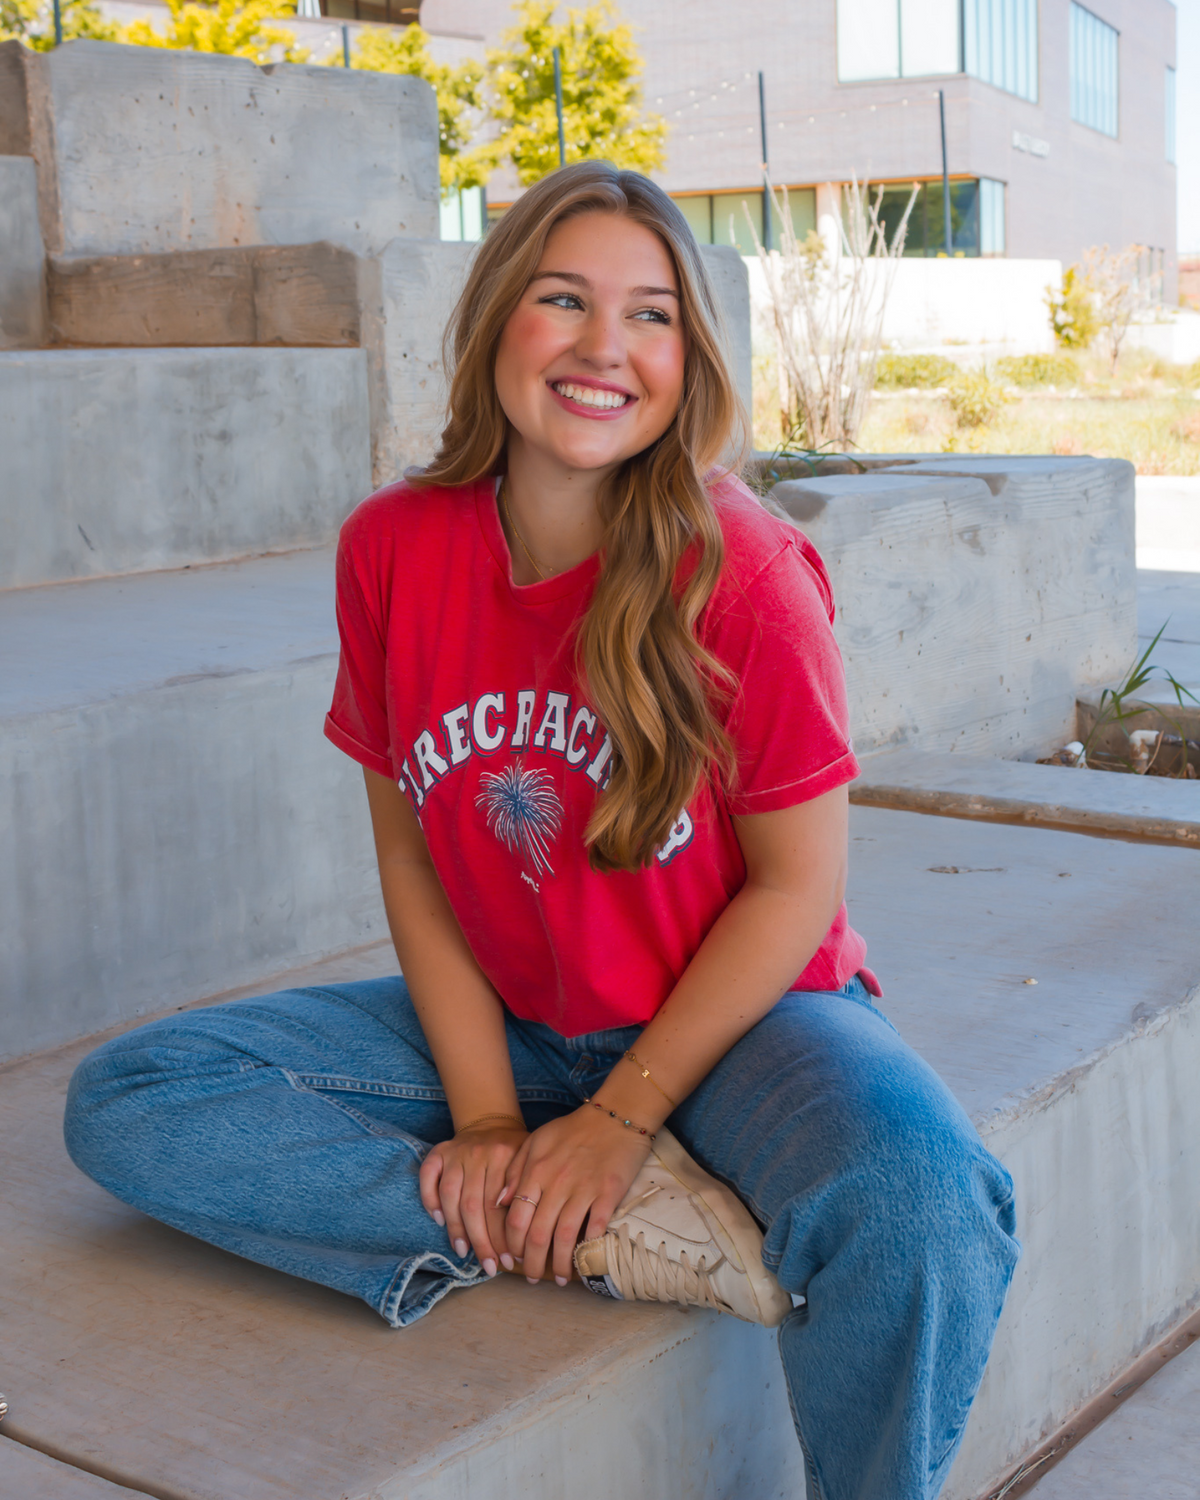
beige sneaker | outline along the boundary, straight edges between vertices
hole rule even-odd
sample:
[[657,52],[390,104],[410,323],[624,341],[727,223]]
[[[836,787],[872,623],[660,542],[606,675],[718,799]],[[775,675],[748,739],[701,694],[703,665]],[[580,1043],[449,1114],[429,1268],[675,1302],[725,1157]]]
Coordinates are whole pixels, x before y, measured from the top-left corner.
[[594,1293],[622,1300],[646,1300],[706,1307],[766,1326],[778,1325],[794,1304],[761,1261],[762,1235],[751,1215],[734,1193],[703,1170],[668,1131],[660,1127],[655,1145],[604,1235],[577,1245],[574,1263],[585,1286]]

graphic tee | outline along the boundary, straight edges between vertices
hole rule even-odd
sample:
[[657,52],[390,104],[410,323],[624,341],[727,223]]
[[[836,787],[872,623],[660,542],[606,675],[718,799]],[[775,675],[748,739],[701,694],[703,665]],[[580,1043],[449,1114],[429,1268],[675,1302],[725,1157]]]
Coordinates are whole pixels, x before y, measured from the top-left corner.
[[[515,586],[491,478],[453,489],[390,485],[361,503],[342,527],[336,570],[341,659],[325,734],[364,766],[396,782],[416,810],[437,873],[476,960],[511,1012],[568,1036],[649,1021],[671,992],[714,922],[742,886],[747,875],[732,818],[802,803],[853,779],[858,770],[848,738],[844,674],[831,626],[833,603],[824,564],[802,533],[771,516],[739,482],[727,479],[713,494],[727,552],[721,579],[697,626],[697,637],[730,668],[737,690],[718,711],[737,749],[738,781],[731,795],[701,787],[645,870],[599,874],[589,867],[583,833],[611,770],[612,745],[580,682],[575,663],[577,630],[599,574],[597,555],[558,576],[526,586]],[[849,926],[844,905],[794,989],[832,990],[862,970],[866,944]]]

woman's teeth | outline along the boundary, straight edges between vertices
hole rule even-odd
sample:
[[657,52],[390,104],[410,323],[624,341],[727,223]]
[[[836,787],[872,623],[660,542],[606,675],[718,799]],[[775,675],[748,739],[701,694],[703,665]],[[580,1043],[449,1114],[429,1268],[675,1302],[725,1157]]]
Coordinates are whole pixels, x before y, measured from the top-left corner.
[[560,382],[554,383],[552,388],[559,394],[580,404],[606,409],[624,406],[631,398],[620,393]]

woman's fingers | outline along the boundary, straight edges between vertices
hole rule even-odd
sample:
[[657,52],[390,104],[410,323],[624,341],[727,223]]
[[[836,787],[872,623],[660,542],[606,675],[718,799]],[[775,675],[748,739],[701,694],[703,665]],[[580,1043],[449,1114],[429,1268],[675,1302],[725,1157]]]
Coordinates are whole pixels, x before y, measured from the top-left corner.
[[445,1226],[445,1217],[441,1207],[439,1191],[439,1182],[444,1166],[444,1161],[440,1151],[436,1147],[426,1155],[419,1172],[419,1189],[422,1203],[426,1210],[439,1226]]
[[494,1248],[489,1231],[485,1209],[486,1193],[486,1162],[472,1161],[466,1173],[460,1198],[460,1209],[464,1230],[479,1262],[488,1276],[495,1276],[498,1269],[498,1251]]
[[[508,1252],[517,1261],[525,1260],[527,1253],[529,1229],[542,1197],[542,1191],[536,1183],[518,1183],[516,1192],[509,1195],[506,1216],[505,1234]],[[535,1274],[526,1267],[526,1275],[535,1280]]]
[[568,1201],[560,1211],[554,1233],[552,1252],[552,1262],[556,1283],[564,1286],[570,1280],[574,1264],[574,1251],[579,1238],[580,1230],[588,1213],[590,1204],[588,1198],[576,1197]]
[[468,1254],[469,1246],[462,1214],[461,1199],[464,1177],[462,1162],[452,1158],[443,1170],[439,1184],[439,1191],[441,1210],[444,1216],[447,1235],[456,1254],[462,1258]]

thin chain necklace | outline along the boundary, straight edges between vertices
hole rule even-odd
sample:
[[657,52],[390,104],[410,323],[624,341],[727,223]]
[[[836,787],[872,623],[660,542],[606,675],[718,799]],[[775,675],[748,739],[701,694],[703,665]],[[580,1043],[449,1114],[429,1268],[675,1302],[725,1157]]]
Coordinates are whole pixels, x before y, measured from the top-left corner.
[[508,501],[507,494],[507,475],[501,480],[500,493],[500,500],[502,509],[510,527],[520,544],[527,557],[537,574],[540,581],[545,581],[547,576],[534,557],[514,521]]

